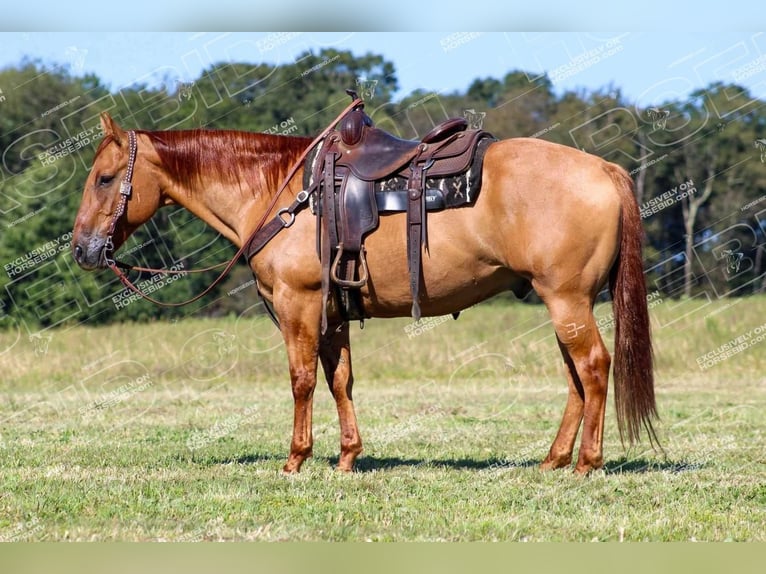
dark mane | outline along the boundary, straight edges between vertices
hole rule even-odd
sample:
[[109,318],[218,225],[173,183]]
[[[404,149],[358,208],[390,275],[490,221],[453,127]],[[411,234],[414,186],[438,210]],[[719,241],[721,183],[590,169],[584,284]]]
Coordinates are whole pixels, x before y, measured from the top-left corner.
[[313,140],[307,137],[294,137],[227,130],[194,129],[188,130],[154,131],[137,131],[151,140],[168,175],[180,184],[190,190],[197,189],[206,177],[215,177],[227,183],[261,182],[266,193],[273,193],[292,164]]

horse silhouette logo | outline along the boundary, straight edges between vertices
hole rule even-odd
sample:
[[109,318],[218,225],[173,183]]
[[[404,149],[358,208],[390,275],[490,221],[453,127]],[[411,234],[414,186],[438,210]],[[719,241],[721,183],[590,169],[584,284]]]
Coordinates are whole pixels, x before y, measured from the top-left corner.
[[725,250],[721,252],[725,256],[727,265],[726,268],[726,273],[730,275],[740,272],[740,265],[744,255],[742,252],[736,252],[732,250]]
[[476,112],[475,109],[465,109],[463,113],[464,118],[468,121],[469,127],[471,129],[482,129],[483,127],[484,120],[486,116],[486,112]]
[[232,354],[235,350],[235,344],[236,336],[225,332],[226,331],[218,331],[213,334],[213,339],[216,343],[219,356],[222,357]]
[[47,354],[48,350],[49,344],[53,337],[49,334],[35,333],[29,336],[30,343],[31,341],[34,348],[34,352],[36,356],[43,356]]
[[665,130],[666,126],[666,121],[670,114],[670,111],[654,107],[650,107],[645,111],[648,117],[652,123],[652,128],[654,131],[661,130]]
[[193,89],[194,83],[192,82],[186,83],[179,81],[177,83],[177,91],[178,99],[182,101],[186,100],[190,100],[193,96]]
[[766,163],[766,138],[762,138],[754,141],[754,145],[760,152],[760,160],[762,163]]
[[367,100],[372,100],[374,96],[375,90],[378,80],[362,78],[356,78],[356,84],[358,87],[361,94],[362,99]]

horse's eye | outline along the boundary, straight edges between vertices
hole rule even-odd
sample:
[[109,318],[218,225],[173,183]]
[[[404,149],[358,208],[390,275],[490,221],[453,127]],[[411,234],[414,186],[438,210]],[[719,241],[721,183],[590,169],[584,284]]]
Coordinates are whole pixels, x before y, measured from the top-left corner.
[[97,180],[98,186],[103,187],[107,186],[115,179],[115,175],[100,175]]

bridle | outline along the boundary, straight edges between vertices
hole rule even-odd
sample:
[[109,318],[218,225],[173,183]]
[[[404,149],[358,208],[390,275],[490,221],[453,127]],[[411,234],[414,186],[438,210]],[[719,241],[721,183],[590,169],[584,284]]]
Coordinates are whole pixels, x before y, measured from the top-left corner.
[[112,268],[117,266],[117,263],[113,257],[114,251],[113,237],[118,222],[126,210],[127,203],[132,194],[132,180],[137,152],[137,138],[134,130],[127,131],[129,148],[129,153],[128,162],[125,175],[120,184],[120,199],[112,218],[105,242],[104,251],[104,258],[108,267]]
[[[353,102],[346,107],[312,142],[291,167],[251,234],[230,260],[204,269],[182,270],[156,269],[130,265],[114,259],[114,234],[118,223],[124,214],[133,191],[132,179],[137,155],[137,136],[134,130],[128,131],[128,164],[119,189],[120,198],[111,220],[104,246],[103,254],[106,265],[120,280],[125,287],[154,304],[166,307],[180,307],[196,301],[205,296],[223,280],[243,254],[247,252],[250,257],[261,249],[280,231],[291,226],[295,219],[295,214],[307,204],[309,193],[305,189],[298,193],[294,202],[288,207],[280,209],[267,225],[266,220],[284,191],[301,166],[312,149],[321,142],[339,121],[350,111],[364,102],[358,98],[353,98]],[[122,269],[143,272],[167,274],[186,274],[207,272],[225,266],[214,281],[200,293],[185,301],[172,303],[162,302],[145,293],[128,278]]]

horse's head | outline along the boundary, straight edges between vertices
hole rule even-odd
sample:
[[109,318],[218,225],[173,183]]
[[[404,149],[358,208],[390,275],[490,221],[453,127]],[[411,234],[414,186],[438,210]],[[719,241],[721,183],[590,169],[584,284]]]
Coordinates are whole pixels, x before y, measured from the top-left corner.
[[101,113],[101,120],[104,136],[95,157],[85,185],[82,201],[75,221],[72,242],[74,258],[81,268],[89,270],[106,266],[105,249],[109,232],[114,222],[112,237],[114,250],[118,249],[135,229],[150,219],[161,204],[161,183],[156,164],[150,161],[150,154],[139,150],[135,158],[132,177],[132,189],[123,214],[115,219],[122,197],[120,190],[128,168],[130,151],[129,136],[107,113]]

